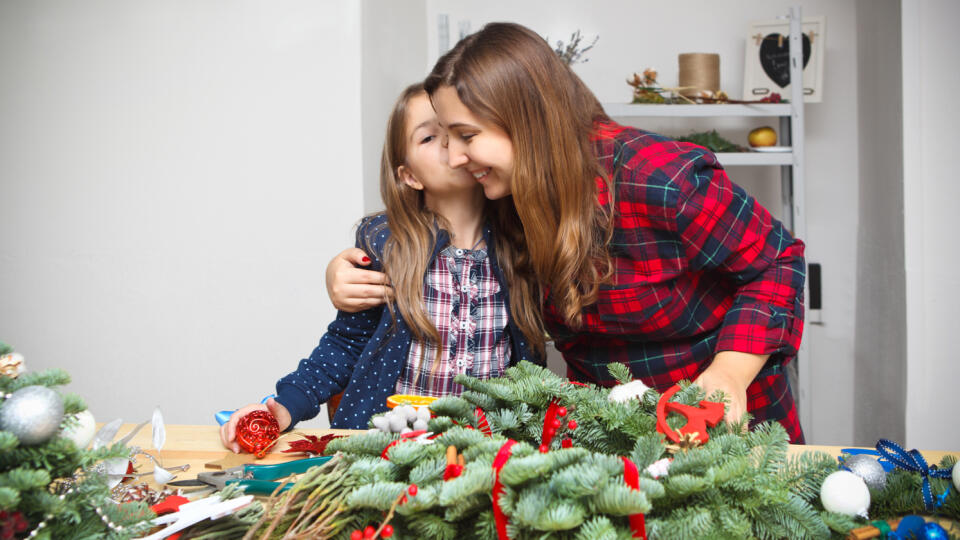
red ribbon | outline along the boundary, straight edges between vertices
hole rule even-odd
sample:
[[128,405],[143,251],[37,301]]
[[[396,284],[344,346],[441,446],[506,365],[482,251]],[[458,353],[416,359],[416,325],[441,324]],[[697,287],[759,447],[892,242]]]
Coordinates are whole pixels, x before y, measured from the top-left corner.
[[501,448],[496,456],[492,466],[495,476],[492,494],[493,510],[499,540],[509,540],[507,533],[507,520],[506,516],[502,511],[499,504],[499,498],[504,489],[499,477],[502,468],[511,456],[513,446],[518,442],[510,438]]
[[475,415],[477,419],[477,425],[479,429],[484,435],[488,436],[492,436],[492,431],[490,427],[484,412],[480,407],[477,407],[475,411]]
[[[635,464],[626,457],[622,457],[624,464],[624,480],[627,486],[635,490],[639,490],[639,472]],[[633,538],[641,538],[646,540],[645,523],[645,518],[643,513],[629,515],[629,520]]]
[[[400,438],[393,441],[388,444],[384,449],[381,454],[381,459],[389,460],[388,455],[388,450],[399,443],[408,441],[427,433],[426,430],[416,430],[418,431],[413,431],[400,435]],[[437,434],[433,436],[428,438],[436,438]]]

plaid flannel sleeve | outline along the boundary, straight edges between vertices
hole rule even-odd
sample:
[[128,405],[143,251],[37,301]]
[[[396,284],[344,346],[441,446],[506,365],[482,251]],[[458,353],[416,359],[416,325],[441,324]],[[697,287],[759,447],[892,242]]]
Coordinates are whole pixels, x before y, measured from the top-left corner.
[[741,188],[730,181],[713,154],[699,147],[689,146],[680,161],[687,165],[676,168],[673,182],[679,188],[675,221],[691,270],[718,270],[738,286],[733,303],[726,312],[719,334],[716,352],[727,350],[757,354],[771,354],[787,360],[795,356],[801,340],[803,325],[803,285],[805,277],[804,246],[801,241],[792,237],[783,225]]

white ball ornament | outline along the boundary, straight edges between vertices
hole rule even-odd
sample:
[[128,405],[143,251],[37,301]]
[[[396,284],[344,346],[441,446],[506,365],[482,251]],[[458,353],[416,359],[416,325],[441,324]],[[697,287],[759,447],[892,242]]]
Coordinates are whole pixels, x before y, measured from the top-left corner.
[[821,487],[820,494],[821,502],[826,510],[850,516],[858,516],[867,518],[867,511],[870,505],[870,494],[866,484],[863,479],[849,471],[838,471],[829,475],[824,481]]
[[623,403],[641,397],[650,388],[642,381],[637,379],[627,383],[618,385],[612,388],[608,396],[608,401]]
[[78,449],[85,449],[94,437],[96,430],[96,422],[94,417],[89,410],[85,410],[75,415],[76,421],[75,423],[63,429],[61,433],[62,437],[73,441]]
[[53,389],[43,386],[36,385],[22,388],[13,393],[0,407],[0,429],[13,433],[24,447],[42,444],[55,435],[58,431],[64,415],[64,406],[62,397]]

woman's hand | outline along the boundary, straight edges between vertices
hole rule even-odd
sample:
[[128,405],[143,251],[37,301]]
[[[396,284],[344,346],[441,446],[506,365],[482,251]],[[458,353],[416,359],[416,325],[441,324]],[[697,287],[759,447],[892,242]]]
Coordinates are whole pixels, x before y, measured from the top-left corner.
[[713,362],[694,382],[705,390],[707,397],[716,390],[722,390],[730,400],[725,415],[725,419],[728,423],[739,422],[748,410],[746,392],[747,388],[761,370],[769,356],[731,351],[722,351],[716,355]]
[[371,261],[365,252],[358,248],[350,248],[335,256],[328,265],[326,272],[326,283],[328,294],[333,304],[338,310],[354,313],[381,305],[388,299],[393,298],[393,290],[385,273],[356,268],[369,265]]
[[262,410],[270,412],[276,419],[279,425],[280,432],[284,431],[291,425],[291,415],[287,409],[273,398],[269,398],[265,404],[251,404],[241,408],[234,412],[227,423],[223,424],[220,429],[221,440],[225,447],[231,450],[235,453],[240,453],[240,447],[236,440],[236,427],[240,418],[253,411],[258,410]]

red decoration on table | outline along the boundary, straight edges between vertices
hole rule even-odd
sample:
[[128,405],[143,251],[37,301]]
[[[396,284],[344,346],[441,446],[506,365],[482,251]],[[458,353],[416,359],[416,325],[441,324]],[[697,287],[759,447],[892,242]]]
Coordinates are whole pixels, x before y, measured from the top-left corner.
[[178,495],[169,496],[161,502],[150,507],[151,510],[159,516],[165,514],[179,511],[180,506],[189,502],[190,502],[188,498]]
[[290,453],[298,452],[319,455],[323,454],[327,445],[333,440],[344,436],[328,434],[319,437],[312,435],[304,435],[304,439],[293,441],[289,443],[289,448],[281,452]]
[[[626,457],[622,457],[624,464],[624,481],[629,487],[635,490],[639,490],[639,472],[635,464]],[[641,513],[629,515],[629,520],[633,538],[641,538],[646,540],[645,523],[645,516]]]
[[556,430],[562,426],[562,422],[558,418],[566,415],[567,411],[566,407],[559,406],[555,400],[549,404],[546,412],[542,432],[542,440],[539,449],[540,453],[545,453],[549,451],[551,442],[556,433]]
[[[657,431],[664,434],[675,443],[680,443],[684,436],[690,437],[703,444],[710,440],[706,428],[716,426],[723,417],[724,413],[724,405],[720,403],[707,401],[701,401],[698,407],[669,402],[670,398],[680,390],[680,385],[675,385],[661,395],[657,405]],[[666,421],[669,412],[673,412],[683,415],[687,420],[686,424],[678,430],[671,429]]]
[[258,457],[264,457],[266,450],[279,438],[279,426],[277,420],[270,412],[262,410],[255,410],[242,417],[237,423],[236,432],[236,439],[241,448],[250,453],[254,454]]
[[0,538],[7,539],[17,538],[22,533],[26,531],[29,526],[29,524],[22,513],[18,511],[8,512],[10,511],[0,511]]

